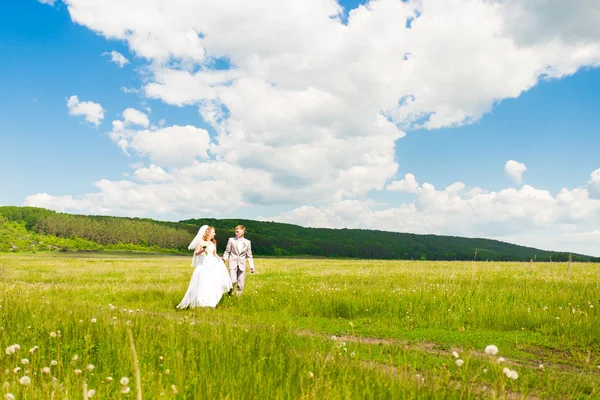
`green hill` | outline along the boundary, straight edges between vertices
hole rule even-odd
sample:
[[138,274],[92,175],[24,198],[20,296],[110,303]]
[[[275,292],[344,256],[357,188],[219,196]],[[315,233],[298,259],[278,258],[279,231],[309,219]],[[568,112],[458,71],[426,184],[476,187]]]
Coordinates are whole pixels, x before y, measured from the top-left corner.
[[177,222],[157,221],[150,219],[77,215],[56,212],[40,208],[5,206],[0,208],[0,251],[87,251],[118,250],[164,252],[189,254],[187,246],[201,225],[208,224],[216,228],[219,251],[223,251],[227,238],[233,235],[234,226],[241,224],[247,227],[247,237],[252,240],[254,253],[259,256],[297,257],[296,256],[377,259],[470,260],[475,259],[479,260],[528,261],[532,259],[539,261],[567,261],[571,256],[573,261],[600,261],[600,259],[583,255],[545,251],[488,239],[479,239],[433,235],[421,235],[370,230],[307,228],[289,224],[237,219],[193,219]]

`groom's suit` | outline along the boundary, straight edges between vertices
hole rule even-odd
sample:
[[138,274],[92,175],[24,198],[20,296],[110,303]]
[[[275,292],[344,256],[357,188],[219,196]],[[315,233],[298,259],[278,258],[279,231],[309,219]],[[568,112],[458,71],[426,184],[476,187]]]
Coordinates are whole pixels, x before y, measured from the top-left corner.
[[223,257],[225,260],[229,260],[229,271],[231,280],[233,285],[238,284],[237,289],[238,293],[242,293],[245,284],[246,262],[247,259],[251,270],[254,273],[254,263],[251,248],[251,242],[243,237],[239,239],[235,237],[229,239]]

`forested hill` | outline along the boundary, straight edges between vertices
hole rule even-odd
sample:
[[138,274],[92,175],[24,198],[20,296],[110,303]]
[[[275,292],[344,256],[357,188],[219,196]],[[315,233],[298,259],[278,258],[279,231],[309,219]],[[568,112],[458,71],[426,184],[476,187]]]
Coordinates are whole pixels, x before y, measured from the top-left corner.
[[552,252],[486,239],[478,239],[433,235],[422,235],[369,230],[306,228],[289,224],[237,219],[195,219],[176,222],[167,222],[148,219],[76,215],[56,212],[40,208],[5,206],[0,208],[0,251],[84,251],[117,250],[165,252],[189,254],[187,246],[201,225],[208,224],[216,228],[219,251],[223,251],[228,237],[233,236],[234,227],[240,223],[247,227],[247,237],[251,240],[254,253],[258,256],[302,256],[375,259],[474,260],[528,261],[532,259],[539,261],[567,261],[571,255],[573,261],[600,261],[600,259],[582,255]]

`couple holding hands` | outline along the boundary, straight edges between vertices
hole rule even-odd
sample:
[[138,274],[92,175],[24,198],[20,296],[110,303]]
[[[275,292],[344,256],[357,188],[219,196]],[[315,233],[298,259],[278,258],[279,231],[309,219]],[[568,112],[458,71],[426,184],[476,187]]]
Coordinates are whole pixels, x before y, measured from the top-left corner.
[[[195,249],[191,266],[195,268],[192,275],[188,289],[183,299],[176,308],[183,309],[190,307],[216,307],[225,292],[232,294],[237,283],[236,295],[241,295],[244,289],[246,270],[246,259],[249,263],[251,273],[254,273],[254,262],[251,249],[251,242],[244,237],[245,228],[242,224],[235,227],[235,237],[229,239],[223,257],[219,257],[216,250],[215,229],[207,225],[203,225],[187,249]],[[228,259],[229,274],[225,264]]]

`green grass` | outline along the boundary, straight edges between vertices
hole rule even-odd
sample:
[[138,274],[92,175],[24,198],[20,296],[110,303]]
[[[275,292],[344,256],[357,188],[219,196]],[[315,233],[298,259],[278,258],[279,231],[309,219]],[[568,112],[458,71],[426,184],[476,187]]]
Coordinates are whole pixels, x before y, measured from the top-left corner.
[[[82,398],[84,383],[99,398],[136,398],[135,372],[127,330],[132,332],[138,356],[143,398],[313,398],[537,398],[600,398],[600,264],[559,264],[270,259],[257,260],[258,273],[247,278],[247,288],[242,298],[224,298],[216,309],[174,310],[184,294],[192,272],[188,257],[80,254],[67,256],[56,254],[0,255],[0,346],[0,370],[3,393],[12,393],[18,398]],[[498,356],[487,356],[483,350],[490,343],[500,348]],[[501,370],[506,367],[519,372],[516,380],[506,378]],[[129,377],[130,393],[122,394],[120,378]],[[3,350],[16,343],[22,348],[8,356]],[[456,351],[465,364],[457,366],[451,352]],[[28,387],[18,382],[25,374],[32,379]]]

